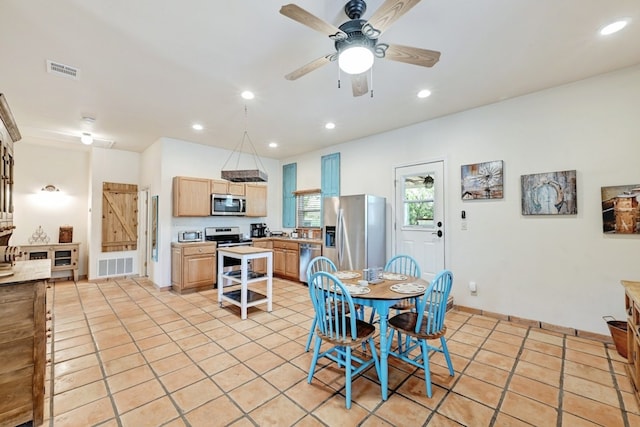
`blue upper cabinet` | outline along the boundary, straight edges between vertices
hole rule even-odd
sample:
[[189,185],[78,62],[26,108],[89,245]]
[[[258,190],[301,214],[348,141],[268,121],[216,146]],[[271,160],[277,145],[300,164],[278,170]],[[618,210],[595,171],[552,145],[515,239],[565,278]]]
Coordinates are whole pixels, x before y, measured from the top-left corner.
[[327,155],[321,157],[321,187],[322,197],[340,196],[340,152]]
[[283,206],[282,210],[283,214],[283,220],[282,224],[283,228],[296,228],[296,196],[292,193],[296,191],[297,183],[297,166],[296,162],[291,164],[283,165]]

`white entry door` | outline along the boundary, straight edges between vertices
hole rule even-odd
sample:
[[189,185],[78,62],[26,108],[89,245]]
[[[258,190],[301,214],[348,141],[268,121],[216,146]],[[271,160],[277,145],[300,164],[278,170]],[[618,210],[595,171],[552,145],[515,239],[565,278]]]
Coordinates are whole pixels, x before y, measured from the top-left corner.
[[394,222],[395,254],[407,254],[413,256],[419,263],[422,273],[423,279],[430,281],[445,266],[444,185],[444,161],[432,162],[395,168],[395,215]]

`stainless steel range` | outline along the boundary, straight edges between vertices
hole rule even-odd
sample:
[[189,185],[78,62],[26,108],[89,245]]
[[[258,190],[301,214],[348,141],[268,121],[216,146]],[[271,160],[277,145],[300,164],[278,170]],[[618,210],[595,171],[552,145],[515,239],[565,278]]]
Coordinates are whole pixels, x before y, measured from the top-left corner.
[[[252,239],[245,239],[240,231],[239,227],[234,226],[232,227],[205,227],[204,234],[205,241],[210,241],[217,242],[217,247],[220,248],[238,246],[252,246]],[[236,271],[240,272],[240,260],[228,257],[225,257],[224,262],[224,272]]]

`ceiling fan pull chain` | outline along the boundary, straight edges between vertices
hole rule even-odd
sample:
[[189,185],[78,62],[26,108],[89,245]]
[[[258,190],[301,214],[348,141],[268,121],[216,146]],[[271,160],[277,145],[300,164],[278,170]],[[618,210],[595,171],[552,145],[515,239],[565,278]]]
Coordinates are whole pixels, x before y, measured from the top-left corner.
[[341,78],[340,67],[338,67],[338,88],[342,87],[341,86]]
[[373,65],[370,69],[370,78],[371,84],[370,97],[373,98],[374,94],[373,87],[374,83],[373,78]]

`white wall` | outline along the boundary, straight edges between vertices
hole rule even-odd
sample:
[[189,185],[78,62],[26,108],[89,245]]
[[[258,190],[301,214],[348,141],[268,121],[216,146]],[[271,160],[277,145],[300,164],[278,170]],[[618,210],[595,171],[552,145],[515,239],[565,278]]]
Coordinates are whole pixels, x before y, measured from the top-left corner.
[[[59,227],[65,225],[73,226],[73,242],[80,242],[79,275],[86,275],[87,267],[88,249],[86,245],[87,235],[88,165],[88,152],[84,150],[61,150],[47,145],[46,141],[25,138],[14,145],[15,166],[14,179],[14,223],[16,227],[9,244],[16,246],[29,244],[33,234],[40,226],[49,239],[49,243],[58,243]],[[53,193],[46,193],[40,190],[47,184],[55,185],[61,191]],[[69,276],[68,272],[56,272],[54,276]]]
[[93,236],[89,244],[88,280],[97,279],[97,267],[99,260],[123,257],[133,257],[133,270],[136,275],[139,271],[139,259],[137,251],[125,251],[103,252],[101,248],[102,218],[102,190],[104,182],[130,184],[140,186],[140,154],[131,152],[113,149],[107,149],[92,147],[90,154],[91,176],[91,192],[92,196],[90,200],[91,212],[88,223],[89,236]]
[[[298,162],[298,186],[318,187],[320,183],[320,155],[341,152],[341,194],[370,193],[393,199],[393,166],[444,157],[446,170],[446,265],[455,275],[453,294],[457,304],[578,329],[609,334],[602,315],[624,318],[624,292],[619,279],[640,280],[640,236],[603,235],[602,231],[600,186],[639,184],[638,163],[640,155],[640,66],[437,119],[286,160],[282,163]],[[521,216],[520,176],[526,174],[577,169],[578,214],[573,216]],[[480,201],[461,201],[460,165],[504,159],[505,196],[502,200]],[[472,279],[478,283],[478,296],[470,296],[467,285]],[[460,210],[467,211],[468,231],[461,231]],[[392,253],[388,237],[388,255]],[[438,102],[437,92],[431,102]]]
[[[341,194],[370,193],[393,199],[393,167],[413,162],[445,158],[447,182],[446,225],[447,267],[453,270],[456,279],[453,294],[458,304],[604,334],[608,333],[602,314],[624,318],[622,279],[640,280],[640,236],[603,236],[600,209],[600,186],[640,183],[637,163],[640,156],[640,66],[632,68],[343,144],[280,162],[262,158],[269,177],[268,226],[273,230],[281,229],[281,164],[298,162],[298,188],[320,187],[320,155],[341,152]],[[102,181],[135,183],[160,197],[160,258],[149,270],[157,286],[170,286],[170,242],[176,240],[178,230],[220,225],[238,225],[248,234],[250,224],[264,219],[238,218],[173,218],[171,214],[171,177],[179,175],[215,178],[231,152],[206,146],[162,138],[142,154],[94,148],[90,152],[55,148],[25,139],[16,143],[15,223],[17,227],[10,244],[24,244],[39,224],[56,242],[59,225],[74,225],[74,241],[88,241],[90,265],[80,265],[80,274],[91,274],[102,254],[100,250]],[[525,217],[520,214],[520,174],[576,169],[578,176],[578,215],[558,217]],[[502,159],[505,163],[505,199],[463,202],[460,197],[460,165]],[[36,206],[31,198],[47,183],[58,185],[69,198],[69,205]],[[459,213],[463,209],[467,211],[468,231],[460,231]],[[478,296],[471,298],[466,286],[471,279],[478,283]]]
[[[158,141],[150,146],[141,154],[140,165],[140,188],[148,191],[149,200],[145,201],[148,203],[147,218],[141,218],[141,222],[146,221],[149,234],[146,238],[149,253],[146,255],[149,260],[147,272],[150,279],[155,283],[162,283],[163,279],[160,258],[156,260],[151,259],[151,206],[151,197],[158,196],[162,191],[162,166],[163,162],[162,155],[162,144]],[[159,249],[164,242],[158,241]],[[144,257],[145,253],[140,255]]]

